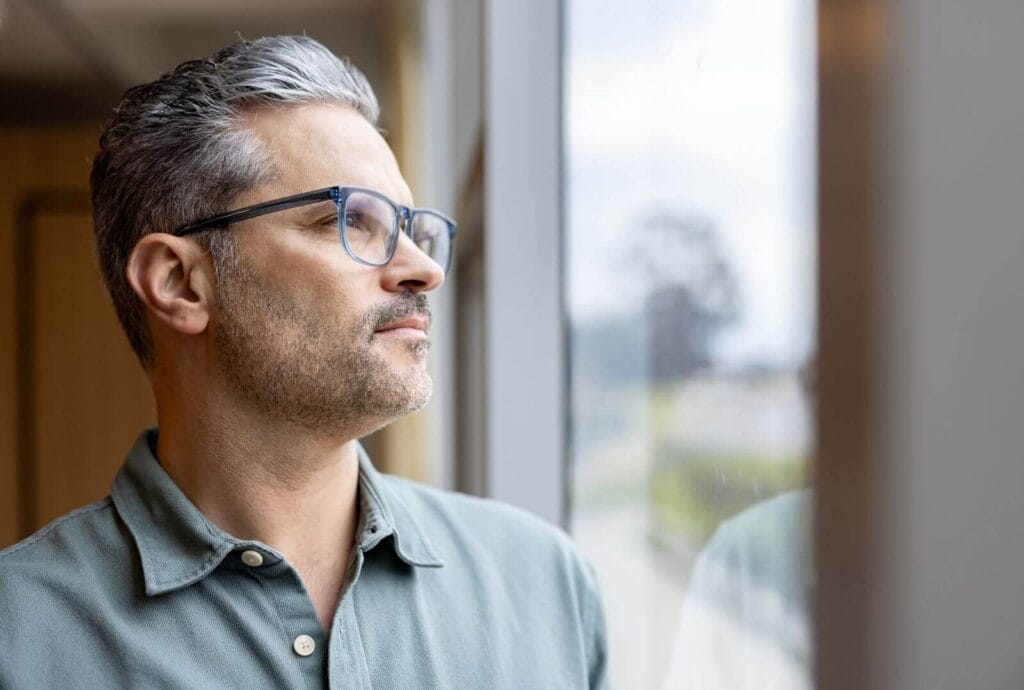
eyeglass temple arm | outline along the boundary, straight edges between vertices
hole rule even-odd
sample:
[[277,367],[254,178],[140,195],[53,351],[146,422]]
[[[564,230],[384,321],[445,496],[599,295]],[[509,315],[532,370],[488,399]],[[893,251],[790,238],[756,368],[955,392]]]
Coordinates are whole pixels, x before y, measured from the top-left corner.
[[213,228],[239,222],[278,211],[311,204],[330,199],[335,200],[339,199],[339,191],[337,187],[323,189],[245,207],[228,213],[222,214],[182,228],[173,233],[177,236],[186,236],[198,233]]

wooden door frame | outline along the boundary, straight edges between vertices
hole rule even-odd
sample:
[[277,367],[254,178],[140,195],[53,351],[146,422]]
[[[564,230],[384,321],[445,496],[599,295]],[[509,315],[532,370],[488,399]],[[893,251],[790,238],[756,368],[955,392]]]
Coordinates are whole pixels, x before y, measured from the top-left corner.
[[15,339],[16,373],[15,377],[16,403],[17,454],[15,467],[17,539],[22,539],[30,535],[37,527],[38,509],[37,503],[36,440],[37,427],[36,410],[36,392],[33,381],[36,365],[36,297],[34,288],[36,271],[36,219],[44,213],[90,213],[91,204],[88,192],[78,189],[36,188],[24,191],[15,205],[15,243],[14,248],[15,270]]
[[880,140],[885,66],[884,17],[888,4],[881,0],[819,0],[818,5],[818,335],[814,533],[817,587],[814,600],[816,687],[826,690],[871,687],[870,602],[876,583],[877,546],[872,543],[880,508],[879,468],[883,466],[881,427],[882,359],[878,350],[882,337],[880,242],[882,227],[879,201],[885,162]]

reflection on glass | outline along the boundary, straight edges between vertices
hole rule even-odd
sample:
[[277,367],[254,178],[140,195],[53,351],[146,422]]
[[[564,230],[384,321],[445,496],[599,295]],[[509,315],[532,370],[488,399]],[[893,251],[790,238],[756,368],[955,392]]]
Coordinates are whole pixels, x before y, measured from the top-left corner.
[[721,525],[699,555],[693,567],[675,638],[672,660],[664,687],[709,690],[732,690],[736,688],[811,688],[810,590],[812,579],[808,537],[809,497],[806,491],[790,492],[759,503]]
[[799,374],[813,357],[814,16],[811,0],[759,3],[752,0],[639,0],[626,12],[609,0],[569,0],[566,13],[565,98],[567,233],[566,249],[570,344],[573,533],[598,569],[607,603],[613,686],[627,688],[810,688],[809,568],[807,463],[812,444],[808,394]]

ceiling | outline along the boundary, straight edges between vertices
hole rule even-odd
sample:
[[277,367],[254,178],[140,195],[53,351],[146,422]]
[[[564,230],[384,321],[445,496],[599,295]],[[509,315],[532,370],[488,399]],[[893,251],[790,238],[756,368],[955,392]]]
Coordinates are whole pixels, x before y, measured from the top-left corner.
[[370,78],[383,105],[387,102],[390,50],[387,40],[387,3],[364,0],[177,0],[170,2],[146,2],[139,0],[0,0],[0,125],[98,121],[106,118],[124,90],[135,84],[152,80],[184,60],[205,56],[238,39],[280,34],[307,33],[341,55],[347,55]]

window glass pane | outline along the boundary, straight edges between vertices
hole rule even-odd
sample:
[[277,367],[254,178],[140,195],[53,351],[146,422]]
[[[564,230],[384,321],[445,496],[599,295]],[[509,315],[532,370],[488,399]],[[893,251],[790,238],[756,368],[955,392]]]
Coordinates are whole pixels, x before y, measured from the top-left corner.
[[744,688],[810,688],[811,654],[808,462],[812,449],[811,384],[814,338],[814,4],[809,0],[712,0],[612,2],[608,0],[567,0],[565,28],[566,294],[570,324],[571,529],[598,571],[606,600],[615,687]]

